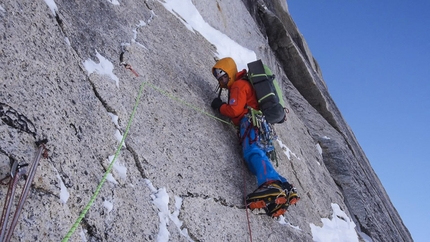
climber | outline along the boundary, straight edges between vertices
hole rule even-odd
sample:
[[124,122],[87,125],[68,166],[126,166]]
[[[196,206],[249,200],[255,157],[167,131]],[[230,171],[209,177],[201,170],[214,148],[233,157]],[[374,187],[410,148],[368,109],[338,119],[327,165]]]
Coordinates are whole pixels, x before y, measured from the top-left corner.
[[221,114],[230,118],[235,125],[239,125],[239,135],[242,147],[243,157],[249,169],[257,178],[258,188],[246,197],[246,207],[252,210],[257,209],[263,209],[270,217],[278,217],[286,212],[288,206],[296,203],[299,199],[296,189],[283,177],[277,173],[264,150],[258,146],[258,134],[252,126],[250,115],[248,113],[249,107],[258,110],[258,104],[255,92],[251,84],[247,79],[247,71],[244,69],[238,73],[235,61],[231,57],[227,57],[220,60],[213,66],[212,71],[214,77],[218,80],[220,88],[224,88],[228,90],[228,103],[223,102],[220,97],[215,98],[210,106]]

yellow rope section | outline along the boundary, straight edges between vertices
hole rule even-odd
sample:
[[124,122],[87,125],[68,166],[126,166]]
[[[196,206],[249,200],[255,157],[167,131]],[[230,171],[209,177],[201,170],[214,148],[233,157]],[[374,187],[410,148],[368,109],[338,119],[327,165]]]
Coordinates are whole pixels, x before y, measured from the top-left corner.
[[233,126],[235,125],[230,122],[226,121],[215,116],[206,112],[201,109],[186,102],[178,98],[156,86],[150,83],[146,83],[154,89],[158,91],[162,94],[171,99],[179,102],[203,114],[219,121]]

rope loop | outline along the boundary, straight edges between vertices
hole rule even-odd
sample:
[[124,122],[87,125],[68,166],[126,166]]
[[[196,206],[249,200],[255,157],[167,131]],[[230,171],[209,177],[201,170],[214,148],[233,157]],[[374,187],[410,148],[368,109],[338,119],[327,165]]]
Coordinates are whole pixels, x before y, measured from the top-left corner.
[[[206,112],[201,109],[190,104],[172,95],[158,87],[152,84],[147,81],[143,81],[140,86],[139,90],[138,95],[135,102],[132,113],[129,118],[126,130],[113,158],[109,166],[103,176],[95,191],[90,200],[84,208],[71,228],[62,240],[62,242],[67,242],[76,230],[82,220],[88,212],[91,207],[95,201],[102,187],[106,180],[109,173],[110,173],[123,145],[128,134],[138,106],[144,88],[146,84],[159,92],[163,95],[173,100],[183,104],[191,108],[196,111],[216,120],[235,127],[235,125],[222,119],[215,116]],[[125,68],[131,70],[136,77],[139,75],[134,71],[129,64],[125,64]]]

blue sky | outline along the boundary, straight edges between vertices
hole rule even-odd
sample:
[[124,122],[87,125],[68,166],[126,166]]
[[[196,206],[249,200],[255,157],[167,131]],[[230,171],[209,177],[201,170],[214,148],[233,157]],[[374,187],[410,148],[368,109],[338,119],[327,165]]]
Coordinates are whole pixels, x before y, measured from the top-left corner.
[[430,241],[430,184],[427,179],[430,175],[430,162],[428,155],[430,132],[430,52],[430,0],[419,0],[411,2],[393,0],[395,1],[313,1],[292,0],[287,1],[290,13],[320,66],[331,95],[347,122],[351,127],[392,201],[416,242]]

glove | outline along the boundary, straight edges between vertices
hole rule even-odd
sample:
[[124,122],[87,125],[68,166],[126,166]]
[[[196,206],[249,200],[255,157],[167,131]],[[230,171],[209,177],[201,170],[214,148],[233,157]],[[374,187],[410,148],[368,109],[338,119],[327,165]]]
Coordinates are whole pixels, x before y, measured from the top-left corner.
[[219,98],[216,98],[212,101],[211,106],[212,108],[219,111],[220,107],[224,104],[226,103],[224,102]]

